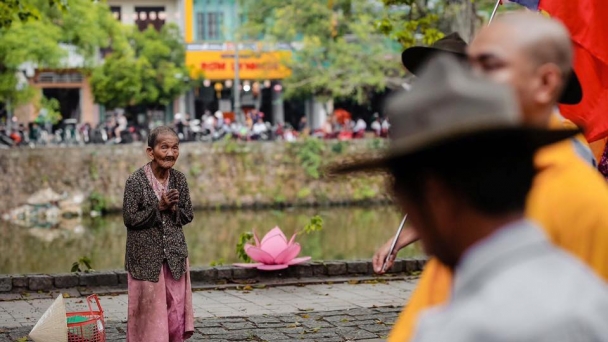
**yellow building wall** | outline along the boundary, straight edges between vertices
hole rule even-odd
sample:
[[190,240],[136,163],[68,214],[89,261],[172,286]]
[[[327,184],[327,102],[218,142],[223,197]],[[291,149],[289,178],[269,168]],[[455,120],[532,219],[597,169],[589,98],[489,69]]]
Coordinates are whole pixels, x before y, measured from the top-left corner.
[[186,43],[190,43],[193,42],[193,37],[194,33],[193,28],[193,20],[194,16],[193,11],[193,0],[184,0],[184,38]]

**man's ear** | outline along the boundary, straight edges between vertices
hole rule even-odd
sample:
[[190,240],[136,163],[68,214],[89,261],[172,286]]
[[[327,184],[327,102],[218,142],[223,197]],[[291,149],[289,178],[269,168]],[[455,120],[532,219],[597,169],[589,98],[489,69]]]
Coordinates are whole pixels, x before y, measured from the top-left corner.
[[537,74],[539,77],[539,86],[535,94],[535,99],[538,103],[545,104],[553,103],[557,99],[558,99],[565,86],[565,77],[559,67],[552,63],[548,63],[541,66],[537,69]]

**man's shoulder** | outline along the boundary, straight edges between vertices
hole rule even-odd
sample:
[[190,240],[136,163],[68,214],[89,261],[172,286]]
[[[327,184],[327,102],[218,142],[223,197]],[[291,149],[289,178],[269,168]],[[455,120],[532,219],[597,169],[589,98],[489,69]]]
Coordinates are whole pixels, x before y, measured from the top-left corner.
[[[588,267],[570,254],[553,245],[546,245],[543,250],[527,257],[521,262],[514,264],[503,270],[498,269],[494,270],[494,276],[490,276],[480,287],[479,294],[470,302],[480,305],[490,304],[499,306],[504,305],[508,307],[527,306],[535,302],[535,307],[530,311],[530,315],[536,310],[548,310],[556,304],[561,302],[565,305],[578,303],[586,297],[596,297],[604,302],[608,311],[608,289],[601,279]],[[584,292],[576,296],[568,296],[563,294],[577,292]]]
[[576,341],[608,341],[608,330],[602,320],[604,312],[596,311],[592,313],[586,312],[581,313],[576,310],[556,317],[534,316],[521,312],[518,319],[503,319],[500,310],[491,311],[487,309],[481,315],[471,315],[461,312],[456,312],[448,317],[437,317],[431,314],[424,316],[420,319],[413,342],[485,342],[490,341],[501,342]]
[[[452,341],[532,341],[531,336],[541,336],[556,329],[578,331],[582,325],[594,336],[608,336],[608,326],[593,317],[608,317],[608,291],[604,283],[599,279],[584,265],[557,248],[549,248],[546,252],[523,263],[513,265],[507,270],[494,269],[492,277],[480,284],[476,284],[478,290],[460,298],[456,294],[453,302],[444,308],[428,312],[420,322],[419,328],[433,335],[433,330],[441,330],[441,337],[432,337],[438,341],[443,341],[445,337]],[[434,339],[422,339],[422,341],[430,341]],[[511,336],[505,339],[499,337]]]
[[[608,327],[601,318],[608,316],[608,300],[605,292],[583,280],[580,286],[565,286],[555,283],[553,288],[548,283],[541,286],[535,285],[522,278],[519,285],[514,283],[508,289],[503,287],[500,291],[490,296],[483,294],[476,296],[465,302],[453,303],[441,309],[429,311],[419,319],[416,342],[439,341],[465,342],[488,341],[551,341],[543,338],[559,331],[562,336],[570,336],[576,332],[587,341],[599,341],[608,340]],[[570,341],[567,339],[557,339],[552,341]],[[569,284],[576,285],[576,279]],[[530,292],[527,288],[534,288]]]
[[532,186],[530,199],[535,199],[549,202],[560,207],[576,206],[582,203],[586,205],[594,203],[604,210],[602,204],[608,205],[608,184],[598,171],[576,154],[573,143],[569,141],[555,144],[545,148],[537,153],[537,161],[542,160],[547,163],[541,162],[538,174]]

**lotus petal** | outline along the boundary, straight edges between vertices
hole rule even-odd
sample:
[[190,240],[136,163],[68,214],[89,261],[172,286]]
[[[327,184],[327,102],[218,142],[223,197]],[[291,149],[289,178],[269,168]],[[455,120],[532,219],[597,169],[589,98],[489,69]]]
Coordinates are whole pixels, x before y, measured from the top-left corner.
[[265,264],[261,263],[234,263],[233,265],[238,267],[249,268],[256,268]]
[[256,246],[260,247],[260,241],[256,231],[254,230],[256,229],[252,229],[252,231],[255,243]]
[[268,271],[285,269],[288,268],[288,265],[284,264],[280,265],[262,265],[257,267],[257,269],[262,270]]
[[301,247],[298,243],[296,243],[289,246],[277,256],[276,256],[274,260],[275,264],[286,264],[293,259],[300,253]]
[[262,242],[260,248],[271,255],[273,259],[275,258],[288,247],[287,243],[283,234],[276,234],[276,233],[268,238],[265,237],[265,241]]
[[274,262],[274,257],[267,252],[258,247],[247,244],[245,247],[245,251],[248,256],[253,260],[260,263],[267,264],[273,264]]
[[274,227],[274,228],[267,233],[264,237],[261,242],[261,244],[264,244],[266,240],[272,237],[276,234],[280,235],[283,239],[286,244],[287,244],[287,240],[284,234],[281,229],[277,226]]
[[294,265],[303,263],[310,260],[312,258],[309,256],[305,256],[307,257],[301,257],[292,259],[288,264],[290,265]]
[[292,245],[294,243],[297,233],[294,233],[290,240],[289,239],[288,245]]

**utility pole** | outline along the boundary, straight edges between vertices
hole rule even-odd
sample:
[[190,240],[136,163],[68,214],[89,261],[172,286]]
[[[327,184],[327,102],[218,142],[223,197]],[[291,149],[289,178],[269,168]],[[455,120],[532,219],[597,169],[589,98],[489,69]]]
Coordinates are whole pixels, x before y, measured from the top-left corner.
[[239,41],[238,36],[239,24],[238,7],[238,3],[239,2],[235,1],[234,10],[234,31],[233,35],[234,45],[234,86],[233,84],[234,108],[235,118],[241,122],[245,122],[241,116],[240,92],[239,65]]

